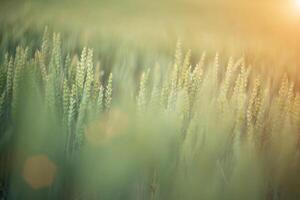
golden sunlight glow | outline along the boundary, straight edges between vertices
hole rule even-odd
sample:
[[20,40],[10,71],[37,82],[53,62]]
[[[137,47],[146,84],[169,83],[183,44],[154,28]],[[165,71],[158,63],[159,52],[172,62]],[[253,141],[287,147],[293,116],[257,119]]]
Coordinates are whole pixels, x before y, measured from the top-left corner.
[[295,4],[299,9],[300,7],[300,0],[295,0]]

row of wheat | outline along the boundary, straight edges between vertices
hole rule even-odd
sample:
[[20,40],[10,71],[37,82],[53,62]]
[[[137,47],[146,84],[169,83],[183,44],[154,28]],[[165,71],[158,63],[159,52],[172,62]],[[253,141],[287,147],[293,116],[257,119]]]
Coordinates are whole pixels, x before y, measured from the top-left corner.
[[[191,50],[184,54],[179,41],[177,45],[174,62],[168,66],[157,65],[144,71],[141,76],[137,91],[129,84],[134,80],[123,80],[127,73],[134,73],[129,66],[114,68],[114,79],[111,73],[103,73],[99,64],[93,64],[93,50],[84,48],[79,59],[62,53],[60,34],[53,34],[52,42],[46,29],[41,48],[35,51],[26,48],[18,47],[14,55],[6,54],[0,66],[0,86],[1,148],[25,150],[28,146],[35,146],[26,155],[18,156],[13,159],[2,159],[1,162],[12,162],[12,167],[34,153],[40,152],[51,154],[54,160],[63,154],[63,161],[56,161],[56,165],[62,167],[74,162],[76,156],[82,159],[78,173],[88,177],[75,179],[81,183],[72,184],[76,190],[82,190],[80,195],[72,190],[68,195],[70,199],[83,195],[83,199],[213,199],[295,199],[299,197],[297,173],[300,162],[298,150],[300,115],[300,94],[295,92],[294,84],[284,75],[280,84],[273,84],[272,79],[260,77],[247,66],[243,58],[236,60],[229,58],[228,62],[223,68],[217,53],[212,61],[208,61],[204,52],[195,67],[191,63]],[[13,175],[18,169],[5,169],[1,167],[0,178],[4,179],[15,195],[22,192],[19,185],[14,187]],[[57,188],[61,180],[58,175],[49,188]],[[40,132],[44,132],[44,140],[32,138],[39,137]],[[113,92],[113,86],[127,91]],[[121,169],[114,166],[125,164]],[[51,189],[52,194],[60,190]],[[47,142],[51,143],[50,147],[45,147]],[[89,167],[82,167],[83,162]],[[96,160],[92,155],[99,156]],[[58,146],[61,150],[54,150]]]

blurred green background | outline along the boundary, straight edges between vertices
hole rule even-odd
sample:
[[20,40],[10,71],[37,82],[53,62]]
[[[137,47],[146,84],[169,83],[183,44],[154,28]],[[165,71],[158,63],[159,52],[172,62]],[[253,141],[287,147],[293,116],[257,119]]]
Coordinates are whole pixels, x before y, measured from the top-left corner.
[[299,38],[300,8],[296,5],[295,0],[259,0],[250,1],[246,0],[165,0],[159,1],[137,0],[53,0],[32,0],[22,1],[13,0],[1,2],[1,21],[9,22],[14,25],[16,21],[21,21],[19,29],[31,26],[35,28],[42,28],[46,25],[52,26],[60,32],[64,31],[79,35],[84,42],[93,44],[93,39],[103,36],[115,37],[137,43],[155,46],[160,45],[165,46],[180,38],[186,42],[190,47],[224,48],[224,44],[234,46],[237,48],[243,47],[248,48],[259,45],[264,46],[298,50]]
[[[35,42],[45,26],[49,26],[53,31],[63,33],[64,43],[68,50],[73,49],[77,54],[84,45],[97,49],[96,55],[102,55],[108,51],[111,57],[117,49],[123,46],[126,50],[139,52],[140,56],[148,54],[152,57],[158,57],[173,56],[176,41],[180,39],[184,43],[184,47],[192,49],[194,56],[205,50],[213,54],[217,51],[226,56],[246,56],[251,64],[265,71],[276,66],[276,71],[286,71],[292,75],[299,74],[296,66],[300,64],[300,9],[295,0],[194,0],[163,0],[159,1],[137,0],[52,0],[29,0],[25,1],[17,0],[11,1],[2,1],[0,7],[1,35],[6,29],[13,32],[6,37],[2,36],[2,41],[8,41],[14,50],[14,44],[27,43],[29,37]],[[21,42],[25,34],[27,41]]]

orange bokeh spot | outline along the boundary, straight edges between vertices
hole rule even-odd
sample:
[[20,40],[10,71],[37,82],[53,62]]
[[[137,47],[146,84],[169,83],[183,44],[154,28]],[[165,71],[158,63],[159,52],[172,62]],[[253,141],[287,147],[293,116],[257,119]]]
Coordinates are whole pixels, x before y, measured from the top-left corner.
[[99,145],[109,141],[114,138],[121,134],[127,129],[128,125],[128,116],[124,113],[121,111],[117,109],[113,109],[108,113],[107,113],[100,119],[90,123],[86,128],[85,131],[85,135],[88,142],[93,145]]
[[49,160],[47,156],[43,155],[36,155],[38,156],[33,156],[27,159],[25,162],[23,170],[23,178],[25,179],[26,183],[30,185],[33,189],[38,189],[50,186],[53,182],[56,172],[57,167],[56,166],[51,160]]

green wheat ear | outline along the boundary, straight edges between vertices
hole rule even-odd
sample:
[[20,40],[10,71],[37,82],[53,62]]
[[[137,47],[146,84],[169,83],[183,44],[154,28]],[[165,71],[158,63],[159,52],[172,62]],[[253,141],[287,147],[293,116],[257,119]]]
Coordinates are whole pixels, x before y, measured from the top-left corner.
[[167,105],[168,99],[168,81],[166,81],[161,84],[163,84],[161,89],[160,96],[160,104],[159,106],[163,109],[165,109]]
[[108,111],[109,110],[111,106],[112,96],[112,92],[113,88],[112,87],[112,82],[113,76],[111,72],[108,79],[107,87],[106,85],[105,98],[105,109]]
[[219,75],[220,68],[219,59],[219,53],[217,52],[214,59],[213,68],[212,82],[213,82],[215,88],[217,88]]
[[100,85],[99,94],[98,93],[97,104],[97,114],[99,114],[103,112],[104,105],[103,104],[104,93],[104,89],[102,85]]
[[60,34],[58,34],[54,33],[53,36],[52,48],[50,64],[50,70],[54,70],[55,75],[58,76],[60,75],[62,69],[61,62],[61,43]]
[[70,79],[72,74],[71,71],[72,68],[71,63],[71,59],[70,54],[66,54],[68,55],[65,57],[64,65],[64,69],[63,71],[65,72],[63,72],[68,79]]
[[41,54],[43,58],[44,61],[47,62],[49,49],[49,36],[48,27],[45,27],[45,28],[42,41]]
[[14,69],[13,62],[14,62],[12,57],[10,57],[7,70],[6,88],[7,95],[8,101],[10,101],[12,92],[13,78]]
[[86,65],[87,69],[85,70],[87,70],[85,84],[84,89],[86,93],[87,97],[87,99],[89,99],[91,95],[92,84],[94,80],[94,76],[93,73],[94,75],[93,58],[93,50],[89,49],[88,51]]
[[203,68],[204,63],[206,55],[206,52],[203,52],[201,56],[201,58],[198,64],[197,63],[194,69],[191,73],[191,81],[190,96],[191,102],[192,104],[195,100],[199,91],[203,78],[204,73]]
[[22,78],[23,72],[27,58],[28,48],[24,49],[18,46],[17,51],[14,66],[15,68],[13,81],[12,90],[12,100],[11,104],[12,108],[12,113],[13,117],[16,117],[17,109],[19,98],[20,83]]
[[5,113],[5,106],[6,100],[5,102],[6,98],[6,91],[3,91],[0,97],[0,118],[1,120],[4,115]]
[[68,116],[69,109],[70,97],[70,90],[68,85],[68,81],[65,79],[64,78],[63,89],[63,110],[64,120],[66,123]]
[[78,62],[76,72],[76,84],[78,88],[78,92],[80,92],[77,94],[81,95],[83,88],[84,84],[85,72],[86,59],[87,55],[87,51],[86,47],[84,47],[81,54],[80,62]]
[[190,106],[190,102],[188,93],[187,89],[183,89],[178,92],[178,96],[176,102],[176,107],[177,115],[181,118],[183,119],[187,117],[189,113]]
[[140,82],[139,91],[137,99],[137,108],[139,112],[145,111],[146,107],[146,100],[147,96],[146,92],[147,85],[149,74],[149,69],[147,72],[143,72],[141,77]]
[[76,131],[74,144],[74,148],[78,149],[79,148],[80,148],[83,143],[83,139],[84,127],[85,121],[87,114],[87,110],[89,103],[89,98],[88,93],[86,90],[83,94],[82,99],[80,103],[78,111],[78,115],[76,125]]
[[76,111],[77,101],[76,86],[74,83],[72,86],[71,93],[69,99],[70,99],[69,103],[68,112],[68,130],[71,131],[75,120]]
[[[100,62],[97,62],[95,66],[94,72],[95,71],[93,74],[93,82],[92,93],[92,97],[93,101],[97,102],[98,96],[99,98],[99,93],[100,87],[104,88],[103,87],[101,83],[101,74],[100,69],[101,71]],[[104,93],[103,94],[104,96]],[[103,108],[102,109],[103,111]]]
[[248,130],[253,128],[254,121],[255,115],[256,117],[259,111],[259,107],[261,102],[260,101],[260,95],[259,97],[260,91],[260,79],[258,78],[256,78],[252,91],[250,95],[250,98],[248,104],[246,116],[246,119]]
[[224,79],[221,85],[220,93],[220,97],[222,100],[220,101],[224,101],[227,97],[227,95],[229,88],[232,75],[233,77],[234,70],[233,68],[234,62],[232,57],[230,57],[228,63],[227,68],[226,70]]
[[179,70],[179,83],[178,83],[180,88],[185,87],[188,85],[191,68],[190,63],[191,54],[191,50],[188,50],[184,58],[184,60],[182,66]]
[[167,110],[170,111],[175,107],[176,102],[176,98],[178,90],[177,83],[178,85],[178,67],[176,63],[175,65],[170,79],[171,83],[170,88],[168,95],[167,104]]
[[7,73],[6,74],[6,69],[5,64],[2,68],[0,65],[0,91],[1,93],[4,89],[5,90],[6,81],[6,77]]

